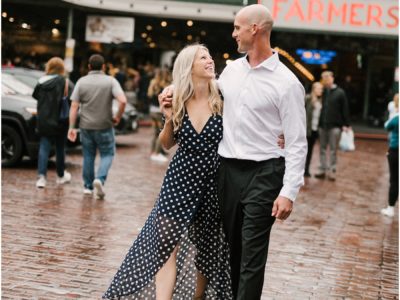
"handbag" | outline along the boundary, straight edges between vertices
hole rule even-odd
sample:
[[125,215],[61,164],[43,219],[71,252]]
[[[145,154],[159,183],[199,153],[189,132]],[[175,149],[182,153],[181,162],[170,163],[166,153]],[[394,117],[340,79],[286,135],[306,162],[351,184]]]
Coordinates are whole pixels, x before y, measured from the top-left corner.
[[65,82],[65,84],[63,96],[61,100],[60,107],[59,120],[62,121],[66,121],[69,117],[69,110],[68,93],[68,79],[66,79]]
[[341,132],[341,135],[339,143],[339,148],[343,151],[354,151],[355,149],[354,137],[354,133],[352,129],[349,129],[349,130]]

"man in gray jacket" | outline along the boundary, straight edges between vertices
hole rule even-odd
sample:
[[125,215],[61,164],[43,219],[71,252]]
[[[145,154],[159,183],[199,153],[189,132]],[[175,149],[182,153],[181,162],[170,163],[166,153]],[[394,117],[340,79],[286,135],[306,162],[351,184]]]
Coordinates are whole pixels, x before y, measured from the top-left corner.
[[[334,84],[334,76],[332,71],[324,71],[321,75],[322,82],[324,86],[322,109],[321,111],[319,125],[320,153],[320,164],[319,171],[315,176],[316,178],[323,179],[327,173],[327,175],[329,180],[336,180],[337,147],[342,130],[345,131],[349,130],[349,114],[347,97],[343,89]],[[329,145],[330,159],[328,164],[327,160],[327,149]]]
[[[72,141],[76,141],[77,133],[75,126],[79,106],[80,108],[80,123],[79,123],[83,154],[83,168],[84,194],[92,194],[95,187],[97,198],[102,199],[105,195],[103,187],[115,153],[115,142],[113,125],[117,125],[120,121],[127,101],[121,86],[115,78],[104,74],[104,58],[100,55],[94,54],[89,59],[89,74],[79,79],[71,96],[71,106],[69,120],[70,127],[68,133],[68,138]],[[114,98],[118,100],[119,104],[119,109],[116,116],[112,116],[112,103]],[[101,158],[96,177],[95,175],[94,166],[97,148]]]

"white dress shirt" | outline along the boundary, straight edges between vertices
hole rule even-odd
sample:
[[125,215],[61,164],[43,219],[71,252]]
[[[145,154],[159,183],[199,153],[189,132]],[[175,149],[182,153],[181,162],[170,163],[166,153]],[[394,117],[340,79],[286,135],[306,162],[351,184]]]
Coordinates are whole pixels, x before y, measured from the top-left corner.
[[[272,56],[257,66],[252,68],[249,64],[246,57],[240,58],[227,65],[217,81],[224,98],[223,125],[223,138],[220,143],[218,152],[222,157],[258,161],[268,160],[274,158],[285,157],[285,174],[280,195],[288,198],[294,201],[301,187],[304,183],[303,176],[307,150],[306,131],[306,120],[304,102],[304,88],[296,77],[284,64],[279,61],[278,53],[274,52]],[[285,148],[281,149],[277,144],[278,136],[283,133],[285,140]]]

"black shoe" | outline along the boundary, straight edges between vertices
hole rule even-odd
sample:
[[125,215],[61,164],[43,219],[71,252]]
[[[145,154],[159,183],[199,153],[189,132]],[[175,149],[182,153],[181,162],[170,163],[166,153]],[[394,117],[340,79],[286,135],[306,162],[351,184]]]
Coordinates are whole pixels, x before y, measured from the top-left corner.
[[324,179],[325,177],[325,172],[318,172],[318,173],[314,175],[314,177],[320,179]]
[[304,175],[304,177],[311,177],[311,174],[309,172],[305,172]]

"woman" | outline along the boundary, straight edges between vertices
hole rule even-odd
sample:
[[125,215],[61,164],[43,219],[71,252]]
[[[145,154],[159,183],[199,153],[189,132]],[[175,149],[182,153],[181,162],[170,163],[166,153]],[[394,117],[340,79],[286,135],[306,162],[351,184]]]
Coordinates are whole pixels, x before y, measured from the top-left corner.
[[174,93],[172,108],[161,103],[161,110],[165,117],[165,125],[160,134],[160,140],[163,146],[168,149],[178,143],[178,149],[170,163],[157,201],[142,230],[131,248],[103,298],[112,299],[155,299],[160,300],[169,299],[202,299],[206,297],[213,299],[232,299],[230,276],[228,248],[224,238],[217,200],[216,178],[219,161],[217,151],[222,135],[222,102],[215,82],[214,63],[207,49],[201,45],[192,45],[183,49],[178,55],[174,65],[173,74]]
[[322,101],[323,85],[319,82],[313,82],[312,89],[310,94],[306,95],[305,100],[306,113],[307,129],[307,136],[308,150],[306,160],[304,177],[310,177],[311,175],[309,169],[312,157],[313,149],[315,143],[318,138],[318,128],[320,115],[322,107]]
[[399,187],[399,116],[398,112],[399,102],[399,95],[396,93],[393,99],[395,112],[392,118],[388,120],[385,124],[385,129],[389,131],[389,149],[387,154],[389,166],[390,178],[390,182],[388,202],[388,206],[380,211],[382,214],[390,217],[394,217],[394,208],[396,203],[398,199]]
[[162,116],[158,100],[158,94],[167,86],[171,84],[169,77],[169,71],[165,69],[161,70],[159,68],[155,70],[155,76],[150,82],[148,90],[147,95],[150,100],[150,115],[153,121],[154,134],[152,139],[151,154],[150,159],[154,161],[163,162],[167,162],[168,160],[162,148],[160,143],[159,134],[162,128]]
[[53,57],[46,63],[46,75],[40,78],[33,92],[33,97],[38,100],[37,107],[37,127],[40,138],[40,142],[38,160],[38,179],[36,183],[36,188],[44,188],[47,182],[46,178],[48,161],[49,154],[53,144],[55,144],[56,150],[56,158],[57,184],[63,184],[71,181],[71,174],[65,170],[65,146],[68,128],[68,118],[60,119],[60,110],[62,105],[63,97],[70,95],[69,91],[68,82],[64,77],[64,63],[62,59],[58,57]]

